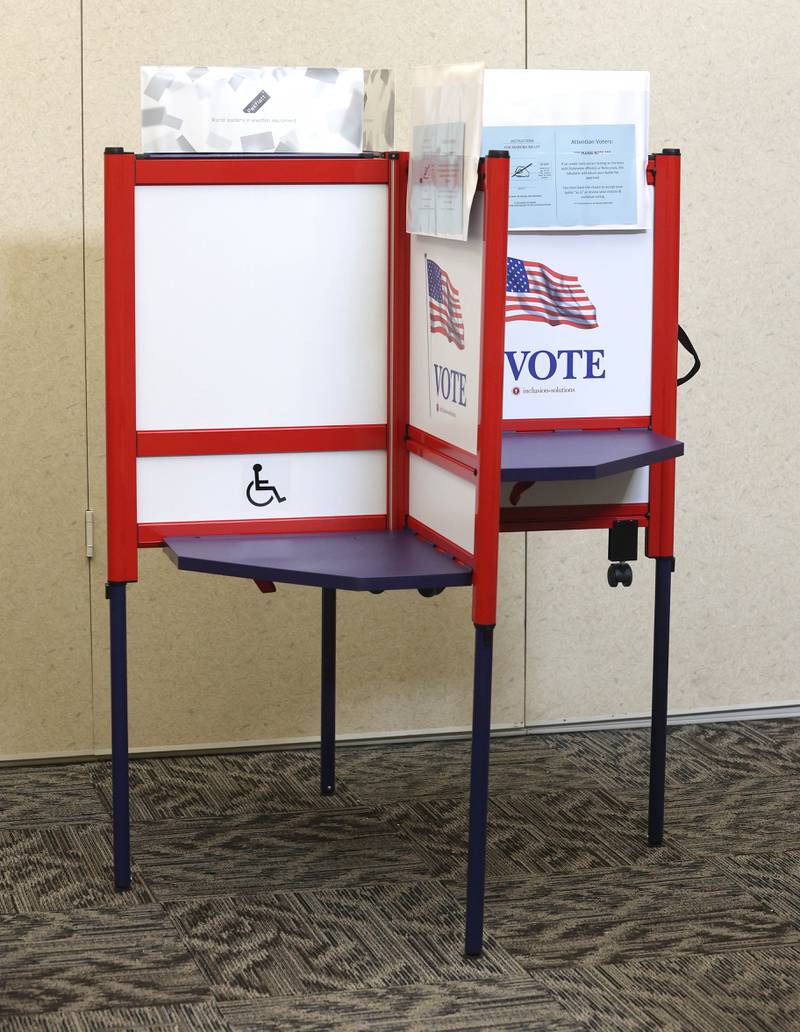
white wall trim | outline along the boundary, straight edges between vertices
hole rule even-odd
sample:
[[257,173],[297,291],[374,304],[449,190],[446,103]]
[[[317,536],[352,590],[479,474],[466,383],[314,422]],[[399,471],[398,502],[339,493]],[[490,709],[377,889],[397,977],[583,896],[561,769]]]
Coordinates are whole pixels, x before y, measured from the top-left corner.
[[[735,722],[765,719],[779,719],[800,717],[800,702],[786,702],[765,706],[740,707],[728,706],[713,710],[684,711],[670,714],[668,718],[668,725],[680,725],[725,722]],[[529,734],[544,734],[568,732],[623,729],[648,727],[650,723],[650,715],[617,716],[601,716],[578,721],[536,722],[526,727],[525,732]]]
[[[178,748],[172,747],[131,749],[131,757],[164,757],[182,755],[283,750],[293,748],[316,748],[319,741],[316,737],[301,737],[230,743],[194,744]],[[578,721],[541,722],[525,727],[518,724],[494,725],[492,735],[497,737],[640,728],[649,726],[650,716],[611,716]],[[721,707],[715,710],[686,711],[671,714],[668,719],[669,725],[681,725],[800,717],[800,702],[788,702],[758,707]],[[469,737],[470,731],[467,727],[446,728],[413,732],[399,731],[377,735],[367,732],[356,733],[337,738],[337,747],[349,747],[434,741],[463,740]],[[0,767],[62,763],[90,762],[110,758],[110,749],[102,749],[92,753],[46,753],[24,756],[0,756]]]
[[[217,743],[194,743],[183,746],[132,748],[129,754],[132,758],[161,757],[185,755],[319,748],[319,738],[314,736],[304,736]],[[425,729],[418,731],[399,731],[377,734],[370,732],[360,732],[336,737],[336,747],[346,747],[444,740],[462,740],[470,736],[470,728],[465,726],[440,729]],[[0,756],[0,766],[85,762],[108,759],[111,755],[111,748],[101,748],[91,752],[47,753]],[[526,734],[526,729],[520,724],[494,724],[493,735],[510,735]]]

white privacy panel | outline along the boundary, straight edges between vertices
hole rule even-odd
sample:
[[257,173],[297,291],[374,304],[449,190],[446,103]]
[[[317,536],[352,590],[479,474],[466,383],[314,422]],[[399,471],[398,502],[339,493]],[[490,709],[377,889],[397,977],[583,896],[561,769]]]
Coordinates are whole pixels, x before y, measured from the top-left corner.
[[[649,468],[642,468],[594,480],[544,481],[536,483],[522,494],[517,507],[542,506],[578,506],[582,505],[646,503],[649,498]],[[509,500],[509,494],[515,485],[504,482],[501,486],[501,507],[513,508]]]
[[387,187],[370,185],[266,185],[144,186],[136,187],[136,396],[138,429],[177,429],[298,426],[379,423],[386,422],[388,237]]
[[137,459],[137,507],[139,523],[260,519],[384,514],[386,510],[387,467],[385,451],[348,451],[344,452],[154,457],[145,457]]
[[474,524],[476,500],[476,484],[452,473],[411,453],[409,467],[409,515],[469,552],[474,552]]
[[516,233],[509,235],[503,414],[506,419],[560,418],[649,415],[651,400],[653,243],[652,224],[652,188],[648,188],[648,229],[640,231],[562,233]]
[[468,240],[464,242],[415,235],[411,236],[410,305],[410,416],[412,425],[473,453],[477,451],[482,306],[483,218],[483,194],[477,193],[472,207]]

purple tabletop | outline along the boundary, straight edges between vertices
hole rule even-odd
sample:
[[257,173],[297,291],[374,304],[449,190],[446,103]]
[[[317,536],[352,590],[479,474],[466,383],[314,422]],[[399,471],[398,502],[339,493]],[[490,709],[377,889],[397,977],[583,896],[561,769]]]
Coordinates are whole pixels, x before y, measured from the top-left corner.
[[657,463],[683,455],[684,443],[644,429],[611,430],[569,430],[550,432],[516,432],[504,433],[502,442],[501,475],[503,481],[526,481],[594,479]]
[[184,570],[303,585],[365,591],[418,588],[439,588],[470,585],[473,573],[469,567],[442,553],[407,530],[348,533],[170,537],[165,540],[167,553],[180,570]]

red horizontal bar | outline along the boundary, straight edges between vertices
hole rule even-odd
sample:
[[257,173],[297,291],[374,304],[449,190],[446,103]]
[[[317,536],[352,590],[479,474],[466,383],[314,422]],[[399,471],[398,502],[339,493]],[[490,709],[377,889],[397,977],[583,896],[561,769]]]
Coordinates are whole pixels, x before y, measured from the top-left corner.
[[226,159],[193,157],[189,158],[136,158],[136,185],[174,185],[319,184],[389,184],[389,162],[387,158],[344,157],[312,158],[267,157]]
[[430,542],[439,550],[452,556],[459,561],[471,568],[474,564],[474,555],[421,522],[408,515],[407,524],[409,529],[421,538]]
[[385,514],[373,515],[247,520],[148,523],[138,524],[138,547],[154,547],[163,545],[164,538],[175,536],[202,536],[256,534],[282,534],[348,532],[383,530],[387,528],[387,518]]
[[635,428],[650,428],[650,416],[619,416],[617,417],[580,417],[553,419],[503,419],[502,424],[503,432],[514,431],[522,432],[541,431],[553,431],[563,429],[607,430]]
[[137,456],[144,457],[191,455],[343,451],[360,450],[385,450],[387,446],[387,426],[383,424],[366,425],[270,428],[254,428],[139,431],[137,435]]
[[617,505],[533,506],[521,508],[500,508],[500,532],[519,531],[531,531],[597,529],[609,529],[616,519],[636,519],[640,526],[648,526],[648,507],[646,503],[626,503]]
[[462,478],[475,482],[477,475],[477,470],[443,454],[407,438],[406,447],[408,451]]
[[470,452],[427,432],[410,425],[407,430],[407,439],[438,452],[448,458],[465,466],[474,471],[478,471],[479,465],[478,455]]
[[449,455],[407,437],[405,444],[408,451],[446,470],[474,483],[477,476],[477,470],[474,465],[467,465]]

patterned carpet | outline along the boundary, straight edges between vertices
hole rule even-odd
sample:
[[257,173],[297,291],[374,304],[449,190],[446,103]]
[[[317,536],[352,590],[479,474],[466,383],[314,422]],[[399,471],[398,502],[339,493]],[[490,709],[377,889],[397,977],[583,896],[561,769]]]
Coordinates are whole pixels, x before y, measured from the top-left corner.
[[132,764],[134,885],[126,894],[111,888],[108,763],[0,769],[0,1029],[18,1032],[101,1032],[107,1030],[194,1032],[473,1030],[771,1032],[800,1029],[800,720],[675,727],[670,733],[666,839],[664,849],[646,848],[647,731],[595,732],[501,739],[493,743],[486,950],[479,961],[462,956],[468,746],[462,742],[340,749],[336,796],[319,795],[316,753],[304,751],[142,760]]

